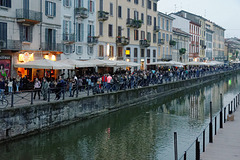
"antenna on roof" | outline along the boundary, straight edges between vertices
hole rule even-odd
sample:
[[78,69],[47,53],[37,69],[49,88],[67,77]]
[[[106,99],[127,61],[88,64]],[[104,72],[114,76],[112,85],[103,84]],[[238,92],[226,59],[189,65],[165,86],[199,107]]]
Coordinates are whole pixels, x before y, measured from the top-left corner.
[[175,5],[175,14],[176,12],[176,8],[177,8],[175,3],[174,7]]

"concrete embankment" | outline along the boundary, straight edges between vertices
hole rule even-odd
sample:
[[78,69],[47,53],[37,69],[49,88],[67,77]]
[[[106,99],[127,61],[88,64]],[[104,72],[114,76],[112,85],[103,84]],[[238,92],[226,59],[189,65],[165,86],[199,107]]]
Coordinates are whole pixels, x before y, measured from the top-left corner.
[[59,127],[70,124],[77,121],[105,114],[116,111],[120,109],[141,103],[159,97],[168,96],[171,94],[179,92],[189,88],[201,85],[217,80],[219,80],[227,76],[230,76],[239,72],[239,70],[234,71],[230,71],[225,73],[220,73],[199,78],[176,82],[146,87],[111,93],[108,93],[85,97],[66,100],[64,101],[51,102],[42,104],[29,105],[24,107],[8,108],[0,111],[0,143],[3,142],[14,139],[37,133],[42,131]]

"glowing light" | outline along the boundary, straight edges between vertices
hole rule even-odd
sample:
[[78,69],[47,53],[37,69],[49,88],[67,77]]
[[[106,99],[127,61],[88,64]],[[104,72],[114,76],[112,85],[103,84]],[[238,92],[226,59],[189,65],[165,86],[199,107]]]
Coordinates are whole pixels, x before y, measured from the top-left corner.
[[130,55],[130,50],[126,50],[125,53],[126,55]]
[[110,46],[108,42],[107,47],[107,56],[109,56],[109,52],[111,52],[109,50]]
[[49,55],[44,55],[44,59],[49,59]]
[[19,60],[18,58],[19,62],[25,62],[34,61],[34,53],[30,54],[27,52],[23,53],[25,54],[20,53],[22,54],[19,54]]
[[141,59],[142,62],[144,62],[144,59]]
[[231,85],[231,80],[230,81],[229,79],[228,84]]
[[131,60],[127,59],[125,60],[128,62]]
[[52,61],[56,61],[56,56],[54,55],[52,55],[51,58]]

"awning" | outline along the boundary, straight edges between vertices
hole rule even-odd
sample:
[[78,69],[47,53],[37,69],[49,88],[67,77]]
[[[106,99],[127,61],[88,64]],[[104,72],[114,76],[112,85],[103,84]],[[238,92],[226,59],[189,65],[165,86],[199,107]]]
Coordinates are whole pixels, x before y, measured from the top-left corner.
[[74,69],[75,67],[78,68],[92,67],[96,67],[96,64],[86,61],[82,61],[70,59],[66,59],[62,60],[56,61],[62,64],[65,64],[73,66]]
[[53,61],[45,59],[41,59],[41,60],[30,61],[25,63],[22,63],[14,64],[15,69],[16,68],[27,68],[44,69],[73,69],[75,68],[71,65],[66,64],[55,61]]
[[160,61],[156,62],[149,63],[146,65],[154,65],[167,66],[173,66],[173,63],[171,63],[168,61]]

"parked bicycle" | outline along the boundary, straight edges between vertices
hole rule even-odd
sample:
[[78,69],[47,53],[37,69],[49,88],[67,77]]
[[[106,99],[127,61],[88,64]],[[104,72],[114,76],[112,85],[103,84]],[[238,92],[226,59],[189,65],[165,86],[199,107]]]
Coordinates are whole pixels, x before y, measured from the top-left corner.
[[8,99],[7,101],[6,97],[4,93],[1,93],[0,98],[0,109],[2,109],[8,106]]

